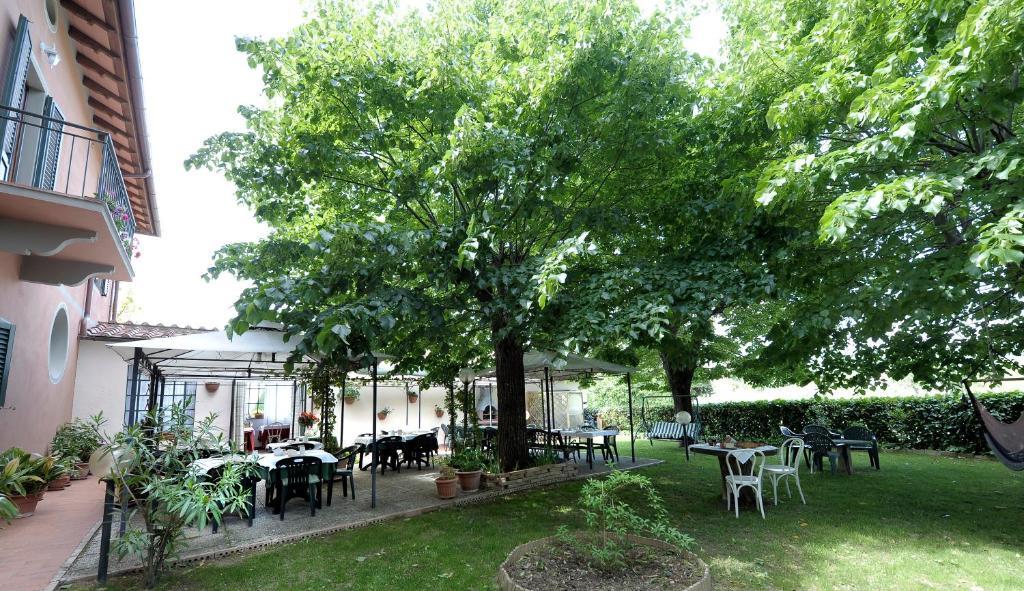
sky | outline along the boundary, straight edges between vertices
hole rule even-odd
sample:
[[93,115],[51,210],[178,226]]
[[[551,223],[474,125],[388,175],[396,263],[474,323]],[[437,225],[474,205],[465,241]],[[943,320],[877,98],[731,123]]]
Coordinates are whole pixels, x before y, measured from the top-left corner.
[[[128,297],[133,303],[117,320],[220,328],[232,317],[232,305],[243,286],[228,276],[207,283],[202,277],[212,262],[212,254],[224,244],[258,239],[269,231],[256,222],[248,210],[236,202],[233,186],[218,174],[203,170],[186,171],[183,163],[209,137],[221,132],[244,130],[244,123],[236,108],[240,105],[264,105],[260,73],[249,68],[243,55],[235,50],[235,36],[281,37],[303,21],[303,3],[298,0],[136,0],[136,9],[147,123],[161,237],[140,236],[141,257],[133,260],[136,275],[134,283],[122,284],[122,298]],[[713,8],[693,22],[693,35],[686,43],[690,50],[714,57],[726,31],[717,10]],[[657,0],[641,3],[654,6]]]

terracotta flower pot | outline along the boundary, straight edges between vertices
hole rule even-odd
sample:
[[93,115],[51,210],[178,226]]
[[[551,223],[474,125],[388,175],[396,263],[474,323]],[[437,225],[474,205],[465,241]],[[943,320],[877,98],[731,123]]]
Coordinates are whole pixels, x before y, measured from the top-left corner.
[[463,491],[468,492],[477,491],[480,487],[482,474],[482,470],[477,470],[475,471],[456,471],[456,475]]
[[442,410],[435,410],[435,415],[439,418],[440,418],[444,416],[444,411]]
[[89,472],[89,462],[79,462],[75,464],[76,470],[71,473],[71,480],[79,480],[84,479],[88,476]]
[[416,403],[418,399],[418,395],[416,394],[408,394],[408,399],[410,403]]
[[47,487],[47,491],[58,491],[62,490],[70,484],[71,480],[71,474],[65,474],[50,482]]
[[23,496],[12,496],[8,498],[15,504],[19,512],[18,518],[28,517],[32,515],[34,512],[38,503],[42,500],[45,491],[40,491],[31,495]]
[[[556,545],[562,543],[557,536],[550,536],[522,544],[514,549],[500,567],[498,574],[498,588],[502,591],[530,591],[530,589],[516,582],[513,578],[511,573],[513,565],[529,552],[547,545]],[[681,551],[675,547],[659,540],[639,536],[627,535],[626,537],[635,545],[643,545],[667,552],[681,552],[695,562],[698,568],[703,571],[702,577],[694,583],[678,591],[712,591],[712,581],[709,569],[705,563],[688,551]]]
[[454,478],[445,479],[443,478],[437,478],[435,481],[438,497],[442,499],[450,499],[455,498],[457,491],[456,484],[458,479]]
[[389,413],[378,412],[377,415],[378,420],[383,421],[388,417]]
[[219,389],[220,383],[218,382],[206,382],[204,386],[205,386],[205,390],[209,393],[214,393]]
[[344,400],[345,404],[350,405],[354,404],[354,402],[358,399],[354,397],[344,397]]

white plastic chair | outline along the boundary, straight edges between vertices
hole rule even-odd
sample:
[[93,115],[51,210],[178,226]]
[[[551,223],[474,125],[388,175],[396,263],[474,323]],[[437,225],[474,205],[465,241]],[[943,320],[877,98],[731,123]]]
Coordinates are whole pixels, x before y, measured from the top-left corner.
[[800,458],[805,447],[802,439],[795,437],[786,440],[782,445],[780,451],[783,458],[783,464],[766,464],[763,468],[765,473],[772,482],[774,505],[778,504],[778,482],[785,480],[787,495],[792,498],[789,480],[785,477],[790,477],[795,481],[802,503],[807,504],[800,485],[799,472]]
[[[762,494],[762,475],[765,464],[765,458],[764,453],[758,450],[746,450],[738,449],[728,453],[725,460],[728,473],[726,477],[727,491],[727,510],[731,503],[735,508],[735,516],[739,518],[739,503],[740,491],[746,487],[754,490],[758,507],[763,519],[765,518]],[[750,474],[743,474],[741,466],[746,464],[751,463]],[[740,460],[744,458],[749,458],[745,461]]]

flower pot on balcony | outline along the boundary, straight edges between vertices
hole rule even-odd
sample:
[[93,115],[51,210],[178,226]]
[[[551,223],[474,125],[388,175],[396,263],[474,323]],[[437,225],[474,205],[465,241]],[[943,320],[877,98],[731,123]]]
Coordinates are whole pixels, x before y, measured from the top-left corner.
[[474,471],[456,471],[456,475],[459,481],[461,489],[466,492],[472,492],[477,491],[480,487],[482,472],[482,470],[476,470]]
[[8,498],[15,504],[19,512],[18,518],[29,517],[34,513],[37,505],[43,498],[45,491],[40,491],[31,495],[21,496],[12,496]]
[[59,491],[65,488],[70,485],[71,478],[71,474],[64,474],[49,483],[47,487],[47,491]]

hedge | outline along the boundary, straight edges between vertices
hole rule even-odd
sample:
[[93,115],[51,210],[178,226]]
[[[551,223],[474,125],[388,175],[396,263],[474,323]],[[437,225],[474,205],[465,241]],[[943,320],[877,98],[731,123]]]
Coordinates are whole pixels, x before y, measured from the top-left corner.
[[[796,431],[809,424],[823,425],[838,430],[854,425],[865,425],[875,433],[881,443],[892,447],[974,453],[987,453],[988,449],[982,436],[981,426],[965,397],[958,395],[938,395],[907,397],[859,397],[844,399],[815,399],[717,403],[699,406],[705,435],[720,436],[727,434],[740,439],[777,440],[781,438],[779,426],[784,425]],[[1024,392],[982,393],[977,397],[1000,421],[1013,422],[1024,410]],[[606,424],[628,425],[625,409],[604,409],[601,414]],[[672,406],[659,406],[648,410],[648,420],[673,421]],[[642,429],[638,408],[634,420],[637,430]]]

